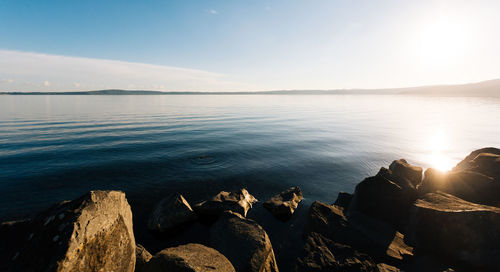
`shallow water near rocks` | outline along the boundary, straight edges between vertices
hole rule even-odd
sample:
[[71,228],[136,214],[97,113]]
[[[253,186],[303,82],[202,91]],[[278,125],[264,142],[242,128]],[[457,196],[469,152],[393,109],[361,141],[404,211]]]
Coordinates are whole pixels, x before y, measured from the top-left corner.
[[[179,191],[193,204],[223,190],[246,188],[260,201],[247,215],[261,223],[270,235],[278,256],[282,248],[292,247],[301,230],[308,206],[315,200],[331,204],[339,191],[350,191],[366,176],[374,175],[380,167],[389,165],[392,160],[406,158],[410,163],[425,167],[448,169],[474,150],[486,146],[500,147],[500,100],[480,98],[440,98],[390,95],[204,95],[98,96],[7,96],[0,96],[0,221],[29,216],[55,202],[75,198],[92,189],[112,189],[125,191],[134,212],[134,221],[138,243],[143,241],[154,251],[165,247],[165,242],[158,242],[144,231],[147,217],[153,205],[169,192]],[[291,186],[300,186],[305,199],[290,222],[283,223],[276,220],[260,206],[264,200]],[[189,240],[202,239],[204,226],[194,226],[194,230],[169,243],[174,244]],[[280,267],[286,260],[282,255],[278,260]]]

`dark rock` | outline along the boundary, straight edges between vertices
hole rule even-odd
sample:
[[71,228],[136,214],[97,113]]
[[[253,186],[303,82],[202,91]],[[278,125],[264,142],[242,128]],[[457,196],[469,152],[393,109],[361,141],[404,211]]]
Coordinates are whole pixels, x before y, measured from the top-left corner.
[[152,256],[142,245],[138,244],[136,246],[136,255],[135,272],[140,272],[144,266],[152,257]]
[[417,250],[422,250],[480,267],[484,267],[494,270],[500,270],[500,227],[500,208],[472,203],[442,192],[427,194],[413,205],[408,234],[408,240],[416,246]]
[[[409,181],[395,178],[391,179],[393,176],[390,170],[382,168],[376,176],[367,178],[357,185],[355,189],[354,195],[348,210],[348,214],[352,212],[361,212],[369,216],[388,222],[398,228],[402,228],[405,224],[409,208],[411,204],[417,197],[417,190],[411,185]],[[403,181],[407,181],[407,185],[398,184],[393,180]]]
[[401,263],[404,257],[412,256],[412,248],[404,243],[404,236],[398,232],[390,225],[382,221],[377,220],[358,212],[354,213],[347,218],[343,213],[342,209],[334,205],[330,206],[316,201],[311,206],[308,219],[306,223],[305,234],[307,235],[313,232],[318,233],[327,238],[335,242],[351,246],[355,249],[392,263]]
[[24,240],[18,242],[23,245],[13,258],[8,270],[13,271],[128,271],[134,271],[135,265],[135,241],[132,226],[132,215],[130,207],[123,192],[113,191],[91,191],[78,199],[64,202],[55,205],[35,218],[30,224],[29,233]]
[[292,215],[299,204],[302,201],[303,197],[301,189],[298,187],[292,187],[284,191],[279,194],[274,196],[269,200],[262,205],[268,210],[278,219],[284,221],[288,220]]
[[491,147],[487,147],[489,148],[484,148],[476,150],[470,153],[465,159],[458,163],[456,167],[453,169],[454,171],[461,170],[465,170],[474,171],[474,168],[478,167],[477,166],[477,161],[474,162],[474,159],[479,155],[483,153],[495,155],[500,155],[500,149]]
[[218,221],[213,225],[210,231],[210,238],[212,246],[228,258],[238,272],[265,272],[278,271],[276,260],[271,242],[267,234],[263,228],[253,220],[245,218],[238,213],[230,211],[225,211]]
[[146,263],[141,272],[210,272],[214,271],[227,272],[235,272],[234,268],[227,258],[216,250],[200,244],[187,244],[176,247],[164,249],[156,254],[154,256],[148,263]]
[[297,259],[297,272],[311,272],[362,271],[377,271],[376,265],[373,259],[369,256],[358,251],[350,246],[337,243],[315,232],[310,232],[306,239],[304,248],[303,257]]
[[486,205],[499,206],[500,204],[500,182],[480,173],[467,171],[453,171],[445,173],[430,168],[426,170],[424,180],[418,189],[421,196],[427,193],[439,191],[445,192],[467,201]]
[[25,242],[30,236],[30,228],[31,220],[20,220],[18,221],[14,221],[4,222],[0,224],[0,271],[8,271],[8,268],[12,261],[18,258],[20,250]]
[[339,192],[336,200],[334,203],[334,205],[338,206],[344,209],[344,210],[348,208],[352,200],[353,195],[349,193],[343,192]]
[[414,188],[421,183],[422,179],[422,168],[417,166],[410,165],[405,159],[401,159],[394,161],[390,164],[389,169],[394,177],[394,180],[398,181],[399,180],[408,180],[412,184]]
[[167,197],[163,199],[157,204],[149,218],[148,223],[148,228],[153,231],[166,232],[174,230],[196,220],[197,218],[196,213],[194,212],[189,204],[181,194],[176,193]]
[[194,211],[201,217],[205,219],[209,219],[213,220],[215,219],[226,210],[236,212],[240,214],[245,217],[248,211],[257,200],[257,199],[250,194],[248,192],[246,189],[242,189],[232,192],[227,192],[223,191],[218,194],[211,199],[197,204],[193,207]]

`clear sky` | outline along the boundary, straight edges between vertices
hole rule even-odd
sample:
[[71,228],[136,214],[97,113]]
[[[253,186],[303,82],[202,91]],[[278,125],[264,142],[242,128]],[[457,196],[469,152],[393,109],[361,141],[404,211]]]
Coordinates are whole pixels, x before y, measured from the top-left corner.
[[500,1],[421,0],[409,1],[304,0],[268,1],[257,0],[247,1],[137,1],[73,0],[47,1],[0,0],[0,91],[65,91],[113,88],[129,89],[226,91],[288,89],[376,88],[473,82],[500,77]]

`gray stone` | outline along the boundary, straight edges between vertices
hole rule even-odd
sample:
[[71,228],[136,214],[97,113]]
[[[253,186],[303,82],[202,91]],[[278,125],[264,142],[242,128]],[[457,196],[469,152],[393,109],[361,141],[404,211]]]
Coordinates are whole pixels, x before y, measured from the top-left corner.
[[236,272],[233,266],[227,258],[216,250],[200,244],[187,244],[176,247],[165,249],[154,255],[154,256],[149,262],[145,264],[141,272],[210,272],[214,271],[225,272]]
[[196,213],[194,212],[189,204],[181,194],[176,193],[166,197],[159,202],[155,207],[152,213],[149,218],[148,223],[148,228],[153,231],[166,232],[174,230],[196,220],[197,218]]
[[267,234],[263,228],[253,220],[247,219],[237,213],[230,211],[226,211],[212,227],[210,231],[210,239],[212,246],[228,258],[238,272],[273,272],[278,271],[276,260],[271,242]]
[[268,210],[278,219],[283,221],[287,221],[292,215],[299,204],[302,201],[303,197],[301,189],[298,187],[292,187],[274,196],[263,204],[264,208]]
[[113,191],[91,191],[78,199],[57,204],[42,213],[30,223],[29,239],[25,239],[17,257],[10,265],[8,270],[15,271],[134,271],[135,263],[135,240],[132,227],[132,215],[130,207],[123,192]]
[[220,214],[225,211],[232,211],[240,214],[245,217],[248,211],[257,200],[257,199],[250,194],[248,192],[246,189],[240,189],[240,190],[232,192],[221,191],[221,192],[212,198],[206,201],[196,204],[193,208],[196,213],[201,217],[205,219],[213,220],[217,219]]

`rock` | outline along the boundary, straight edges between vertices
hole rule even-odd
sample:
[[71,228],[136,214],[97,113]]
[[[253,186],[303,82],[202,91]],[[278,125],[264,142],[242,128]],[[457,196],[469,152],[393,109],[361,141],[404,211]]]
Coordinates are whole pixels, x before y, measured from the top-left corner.
[[335,206],[338,206],[344,209],[344,210],[348,208],[351,202],[353,195],[349,193],[343,192],[339,192],[336,200],[334,203]]
[[263,228],[253,220],[244,218],[242,215],[229,211],[225,211],[218,221],[213,225],[210,231],[210,238],[212,246],[227,257],[235,267],[236,271],[241,272],[265,272],[278,271],[276,260],[271,242],[267,234]]
[[379,263],[378,265],[377,263],[377,271],[382,272],[398,272],[401,270],[396,267],[383,263]]
[[371,257],[358,251],[350,246],[337,243],[315,232],[310,232],[306,239],[303,254],[303,256],[297,259],[297,272],[319,272],[370,271],[378,271],[375,263]]
[[132,227],[132,215],[130,207],[123,192],[113,191],[92,191],[75,200],[63,202],[53,206],[35,218],[31,223],[28,237],[22,242],[23,246],[9,267],[9,271],[134,271],[135,265],[135,240]]
[[242,189],[232,192],[228,192],[222,191],[211,199],[197,204],[193,207],[194,211],[201,217],[207,219],[216,219],[223,212],[227,210],[239,213],[240,214],[245,217],[248,211],[257,200],[257,199],[250,194],[248,192],[246,189]]
[[144,267],[141,272],[210,272],[214,271],[227,272],[235,272],[234,268],[227,258],[216,250],[200,244],[187,244],[176,247],[164,249],[156,254],[154,256]]
[[292,215],[299,204],[302,201],[303,197],[301,189],[298,187],[292,187],[284,191],[279,194],[274,196],[269,200],[262,205],[268,210],[278,219],[284,221],[288,220]]
[[166,232],[174,230],[196,220],[197,218],[196,213],[194,212],[189,204],[181,194],[176,193],[167,197],[163,199],[157,204],[149,218],[148,223],[148,229],[154,231],[162,232]]
[[413,205],[408,233],[408,240],[414,244],[418,250],[422,250],[480,267],[496,270],[500,270],[500,227],[500,208],[472,203],[442,192],[427,194]]
[[138,244],[136,246],[136,255],[135,272],[140,272],[144,266],[152,257],[152,256],[142,245]]
[[473,170],[474,169],[477,162],[478,161],[474,162],[473,161],[476,157],[482,153],[484,153],[496,155],[500,155],[500,149],[495,148],[491,147],[487,147],[489,148],[484,148],[476,150],[470,153],[465,159],[458,163],[456,167],[452,169],[455,171],[460,170]]
[[311,206],[305,228],[305,235],[315,232],[337,243],[351,246],[355,249],[392,263],[400,263],[406,256],[412,256],[413,249],[409,246],[405,244],[403,235],[395,230],[392,226],[382,221],[377,220],[358,212],[354,213],[346,218],[341,208],[334,205],[330,206],[316,201]]
[[418,189],[420,195],[424,195],[427,193],[439,191],[451,194],[467,201],[486,205],[499,206],[500,204],[500,182],[480,173],[460,170],[444,173],[430,168],[426,170],[424,180]]
[[8,271],[8,268],[11,262],[16,260],[19,256],[21,247],[22,249],[23,243],[33,237],[30,231],[31,220],[19,220],[15,221],[4,222],[0,224],[0,271]]
[[381,220],[388,222],[397,228],[402,228],[405,224],[410,204],[417,198],[417,191],[407,182],[407,185],[397,184],[395,180],[402,181],[407,181],[403,179],[398,179],[394,178],[390,170],[382,168],[376,176],[366,178],[356,186],[353,198],[346,214],[357,211]]
[[389,168],[396,179],[405,179],[409,181],[410,181],[414,188],[415,187],[422,182],[422,168],[417,166],[409,165],[405,159],[400,159],[395,161],[394,161],[390,164]]

